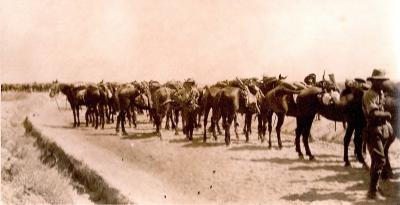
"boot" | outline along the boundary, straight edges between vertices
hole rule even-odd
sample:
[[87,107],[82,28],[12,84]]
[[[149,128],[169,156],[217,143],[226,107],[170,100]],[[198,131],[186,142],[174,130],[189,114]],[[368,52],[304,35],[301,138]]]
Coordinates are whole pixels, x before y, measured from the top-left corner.
[[385,199],[381,193],[381,192],[377,191],[379,190],[378,186],[378,182],[380,175],[379,173],[373,172],[372,174],[371,172],[370,186],[369,190],[367,194],[367,197],[370,199],[379,200],[383,200]]
[[367,194],[367,198],[369,199],[378,200],[385,200],[385,198],[381,193],[377,191],[373,191],[369,190]]

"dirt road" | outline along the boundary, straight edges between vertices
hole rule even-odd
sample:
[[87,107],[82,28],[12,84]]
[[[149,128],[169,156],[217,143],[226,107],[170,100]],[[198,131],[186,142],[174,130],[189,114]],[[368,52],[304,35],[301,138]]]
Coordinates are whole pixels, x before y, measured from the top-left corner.
[[[154,129],[144,116],[139,116],[138,129],[128,128],[129,136],[122,136],[115,133],[115,125],[108,124],[104,130],[96,130],[91,127],[72,128],[72,112],[65,108],[64,100],[58,101],[62,110],[58,110],[55,102],[49,99],[39,101],[43,104],[28,117],[38,129],[61,146],[69,154],[85,163],[132,201],[142,204],[163,203],[252,204],[289,203],[298,204],[307,203],[356,204],[375,203],[365,199],[370,175],[351,157],[353,167],[347,169],[342,161],[343,145],[331,141],[342,141],[341,137],[327,140],[326,129],[333,136],[342,135],[342,130],[338,129],[337,134],[332,128],[333,124],[323,119],[315,124],[312,133],[315,141],[310,144],[317,161],[299,160],[294,148],[294,136],[291,134],[294,128],[294,119],[288,118],[284,126],[287,132],[283,136],[283,149],[278,151],[275,134],[273,134],[273,148],[268,150],[267,143],[262,144],[257,140],[256,131],[257,122],[253,123],[253,133],[248,144],[241,133],[239,141],[233,139],[232,145],[228,147],[224,145],[222,136],[216,141],[209,139],[207,143],[202,142],[202,130],[196,131],[194,142],[187,141],[182,134],[175,136],[172,131],[163,130],[163,141],[153,134]],[[400,146],[397,139],[390,151],[391,159],[396,179],[380,183],[387,196],[386,204],[397,204],[400,200]],[[32,103],[48,96],[41,94],[32,99]],[[85,121],[82,113],[81,120]]]

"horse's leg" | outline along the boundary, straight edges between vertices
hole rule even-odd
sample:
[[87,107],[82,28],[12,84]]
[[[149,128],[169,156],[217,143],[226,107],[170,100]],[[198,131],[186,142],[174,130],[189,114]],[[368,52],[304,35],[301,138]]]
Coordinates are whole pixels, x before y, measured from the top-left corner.
[[104,106],[100,104],[99,107],[100,111],[98,112],[100,112],[100,116],[101,128],[104,129],[105,119],[105,114],[104,116],[105,112],[104,114],[105,109],[104,111]]
[[204,117],[203,121],[204,125],[203,130],[204,131],[203,136],[203,142],[206,142],[207,138],[207,120],[210,109],[210,107],[209,106],[205,106],[204,113]]
[[277,114],[278,116],[278,121],[276,126],[276,130],[278,142],[279,149],[282,149],[282,145],[280,133],[281,132],[281,128],[283,124],[285,117],[285,113],[281,113]]
[[189,140],[193,140],[193,132],[196,120],[195,111],[190,111],[192,112],[186,113],[188,114],[187,119],[186,125],[187,129],[187,131],[186,129],[187,135]]
[[304,122],[302,117],[296,117],[296,127],[295,132],[296,136],[295,141],[296,152],[298,153],[300,159],[304,159],[303,153],[302,153],[300,145],[300,138],[302,134],[304,127]]
[[237,140],[239,140],[239,137],[237,129],[239,125],[239,123],[237,121],[237,114],[235,113],[233,117],[234,125],[234,130],[236,137]]
[[222,118],[222,125],[225,132],[225,141],[227,144],[227,134],[226,131],[227,133],[226,129],[227,131],[226,126],[226,118],[227,118],[223,112],[221,116]]
[[219,123],[221,116],[216,115],[218,116],[216,116],[215,124],[217,128],[218,134],[221,135],[222,135],[222,132],[220,128]]
[[197,117],[197,121],[196,128],[201,128],[202,124],[201,123],[202,110],[200,108],[197,112],[197,116],[195,117]]
[[95,123],[95,129],[98,129],[99,119],[99,113],[96,105],[94,105],[94,110],[96,122]]
[[[170,112],[168,111],[167,110],[166,117],[165,129],[168,130],[170,129],[169,121],[170,119]],[[162,122],[162,119],[161,120]]]
[[[128,124],[130,128],[132,125],[132,121],[130,120],[132,120],[131,116],[131,112],[129,108],[126,110],[126,117],[128,120]],[[124,124],[126,122],[124,118]]]
[[186,112],[185,114],[182,109],[181,113],[182,119],[182,127],[183,133],[185,133],[186,134],[188,130],[187,131],[188,127],[187,127],[188,125],[188,120],[190,116],[187,116],[190,114]]
[[224,124],[225,130],[225,141],[227,146],[230,145],[231,140],[230,137],[230,129],[233,119],[234,121],[235,116],[234,115],[236,114],[228,114],[227,119],[226,121],[225,119],[225,126]]
[[120,117],[121,125],[122,133],[123,135],[127,135],[127,133],[125,129],[125,114],[126,110],[121,110],[120,113]]
[[262,115],[261,113],[257,115],[258,124],[257,128],[259,129],[257,129],[258,133],[258,137],[259,141],[260,140],[260,138],[263,143],[262,137],[263,139],[262,134],[262,119],[261,115]]
[[272,111],[268,111],[267,116],[268,125],[269,143],[269,148],[273,147],[272,146],[271,140],[272,130],[272,117],[273,113]]
[[116,123],[117,121],[116,126],[116,132],[118,133],[119,132],[119,128],[121,121],[121,116],[120,118],[121,112],[119,112],[117,116],[117,118]]
[[76,111],[77,119],[77,125],[79,128],[80,124],[80,120],[79,111],[79,107],[78,105],[76,109],[77,113]]
[[77,125],[76,118],[75,107],[71,105],[71,108],[73,113],[74,123],[73,127],[76,127]]
[[110,116],[111,120],[111,123],[114,123],[114,119],[115,109],[112,107],[110,107],[110,111],[111,117]]
[[310,132],[313,120],[315,116],[313,115],[309,117],[306,117],[305,120],[305,124],[303,132],[303,143],[305,147],[306,152],[307,153],[305,154],[309,156],[309,160],[314,160],[315,158],[312,154],[310,148],[309,149],[309,144],[308,139],[310,135]]
[[136,112],[133,108],[132,111],[132,121],[134,128],[138,128],[137,127],[136,119],[137,120]]
[[249,123],[247,129],[247,130],[250,136],[252,133],[252,127],[251,129],[252,124],[252,120],[253,114],[252,113],[248,114],[250,115],[249,118]]
[[261,115],[262,125],[262,133],[263,139],[262,137],[262,142],[264,142],[266,134],[267,126],[267,117],[266,113],[264,113]]
[[247,113],[245,113],[245,120],[243,128],[242,132],[243,130],[243,134],[245,134],[246,136],[247,130],[247,121],[246,116],[247,118]]
[[364,167],[368,167],[368,166],[365,161],[364,158],[362,151],[362,146],[363,142],[362,135],[362,131],[363,127],[359,126],[358,125],[355,129],[354,138],[355,151],[357,160],[362,164],[363,164]]
[[[174,113],[174,118],[176,126],[174,126],[175,131],[175,135],[179,135],[178,127],[179,121],[179,110],[175,110]],[[182,128],[183,126],[183,120],[182,122]]]
[[246,113],[245,116],[245,120],[244,127],[246,128],[245,133],[246,138],[246,142],[249,142],[249,134],[251,125],[252,115],[251,113]]
[[353,123],[348,123],[348,124],[344,138],[344,159],[345,165],[346,167],[351,165],[351,164],[348,158],[348,149],[354,129],[354,127]]
[[179,109],[174,109],[172,110],[171,111],[171,128],[176,130],[178,126],[179,118]]
[[88,127],[89,121],[89,108],[87,107],[85,114],[86,127]]

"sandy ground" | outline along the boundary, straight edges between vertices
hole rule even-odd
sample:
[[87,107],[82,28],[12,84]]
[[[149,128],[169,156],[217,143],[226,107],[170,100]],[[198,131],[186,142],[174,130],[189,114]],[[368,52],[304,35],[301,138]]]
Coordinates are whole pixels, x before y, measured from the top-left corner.
[[86,194],[78,194],[70,183],[70,179],[62,174],[56,169],[43,164],[40,158],[40,151],[34,145],[34,139],[26,136],[22,122],[26,116],[33,110],[41,106],[41,102],[46,101],[42,96],[38,98],[39,95],[30,95],[23,93],[3,93],[1,105],[1,169],[2,167],[1,200],[2,204],[52,204],[69,203],[90,204],[92,203]]
[[[118,189],[131,200],[140,204],[180,203],[223,204],[360,204],[376,203],[365,198],[370,174],[354,161],[353,148],[349,151],[352,162],[352,168],[343,166],[343,147],[341,143],[344,131],[339,122],[335,132],[334,123],[323,119],[314,123],[312,133],[314,140],[310,146],[317,161],[300,160],[295,152],[293,132],[296,120],[287,117],[283,131],[283,150],[278,150],[275,133],[273,135],[273,148],[268,150],[267,143],[260,143],[257,139],[256,130],[257,122],[253,122],[253,133],[248,144],[244,141],[245,137],[241,133],[239,141],[234,138],[231,146],[225,146],[221,135],[216,142],[210,138],[207,143],[202,143],[202,130],[195,131],[194,142],[187,141],[182,134],[175,136],[172,131],[163,130],[163,141],[153,134],[154,129],[145,116],[139,116],[138,129],[128,128],[129,136],[122,136],[115,133],[115,125],[108,124],[104,130],[96,130],[91,127],[72,128],[72,112],[65,107],[65,100],[60,97],[58,102],[62,110],[58,110],[54,100],[49,100],[46,94],[32,94],[25,106],[41,104],[28,115],[36,127],[57,143],[63,147],[65,151],[94,169],[112,186]],[[382,182],[381,186],[387,196],[385,204],[398,204],[400,200],[400,148],[399,142],[397,139],[390,149],[391,160],[396,179]],[[84,122],[83,111],[80,119]]]

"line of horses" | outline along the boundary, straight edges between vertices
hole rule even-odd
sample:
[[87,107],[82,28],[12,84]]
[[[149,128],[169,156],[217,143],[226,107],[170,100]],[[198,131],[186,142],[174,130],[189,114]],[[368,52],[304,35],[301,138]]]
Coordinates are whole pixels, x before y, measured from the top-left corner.
[[4,92],[10,91],[25,92],[44,92],[49,90],[52,84],[50,83],[39,83],[36,82],[32,83],[2,83],[1,86],[1,91]]
[[[286,116],[296,117],[295,142],[295,148],[300,158],[304,158],[300,145],[301,136],[306,154],[310,160],[314,159],[309,146],[309,140],[311,127],[316,115],[321,115],[330,120],[342,122],[346,129],[344,140],[344,158],[345,166],[350,166],[348,155],[348,148],[354,131],[355,155],[358,161],[367,167],[363,155],[363,146],[362,131],[366,124],[362,108],[362,96],[370,87],[369,82],[359,78],[352,80],[346,80],[344,88],[340,88],[333,78],[316,82],[287,82],[285,77],[280,75],[277,77],[265,76],[260,80],[256,78],[226,80],[202,87],[197,86],[192,80],[187,80],[183,83],[179,81],[170,81],[164,84],[154,81],[123,83],[101,82],[97,84],[83,83],[67,84],[54,81],[50,89],[50,96],[53,97],[60,92],[66,95],[74,116],[74,126],[80,126],[79,113],[79,106],[86,106],[86,126],[90,121],[96,129],[100,124],[104,129],[104,122],[113,123],[116,114],[116,133],[121,129],[123,134],[127,134],[125,127],[126,119],[136,127],[136,112],[147,111],[150,120],[156,128],[156,133],[161,137],[161,122],[166,118],[166,129],[170,128],[169,123],[178,135],[178,128],[179,118],[181,118],[183,132],[189,140],[193,140],[193,128],[201,128],[201,118],[203,118],[203,141],[207,142],[207,135],[210,131],[214,139],[221,133],[220,124],[221,118],[224,131],[226,145],[230,145],[231,139],[230,129],[233,124],[235,134],[238,139],[238,128],[237,115],[242,113],[245,117],[243,129],[247,142],[251,133],[251,124],[254,115],[258,117],[258,139],[264,142],[267,128],[268,128],[268,143],[271,148],[272,118],[274,112],[278,120],[275,128],[278,141],[278,147],[283,148],[280,135],[282,125]],[[399,85],[387,80],[384,84],[386,110],[390,111],[392,115],[391,123],[395,131],[394,135],[398,137],[398,109]],[[210,112],[210,126],[207,130],[207,125]]]

